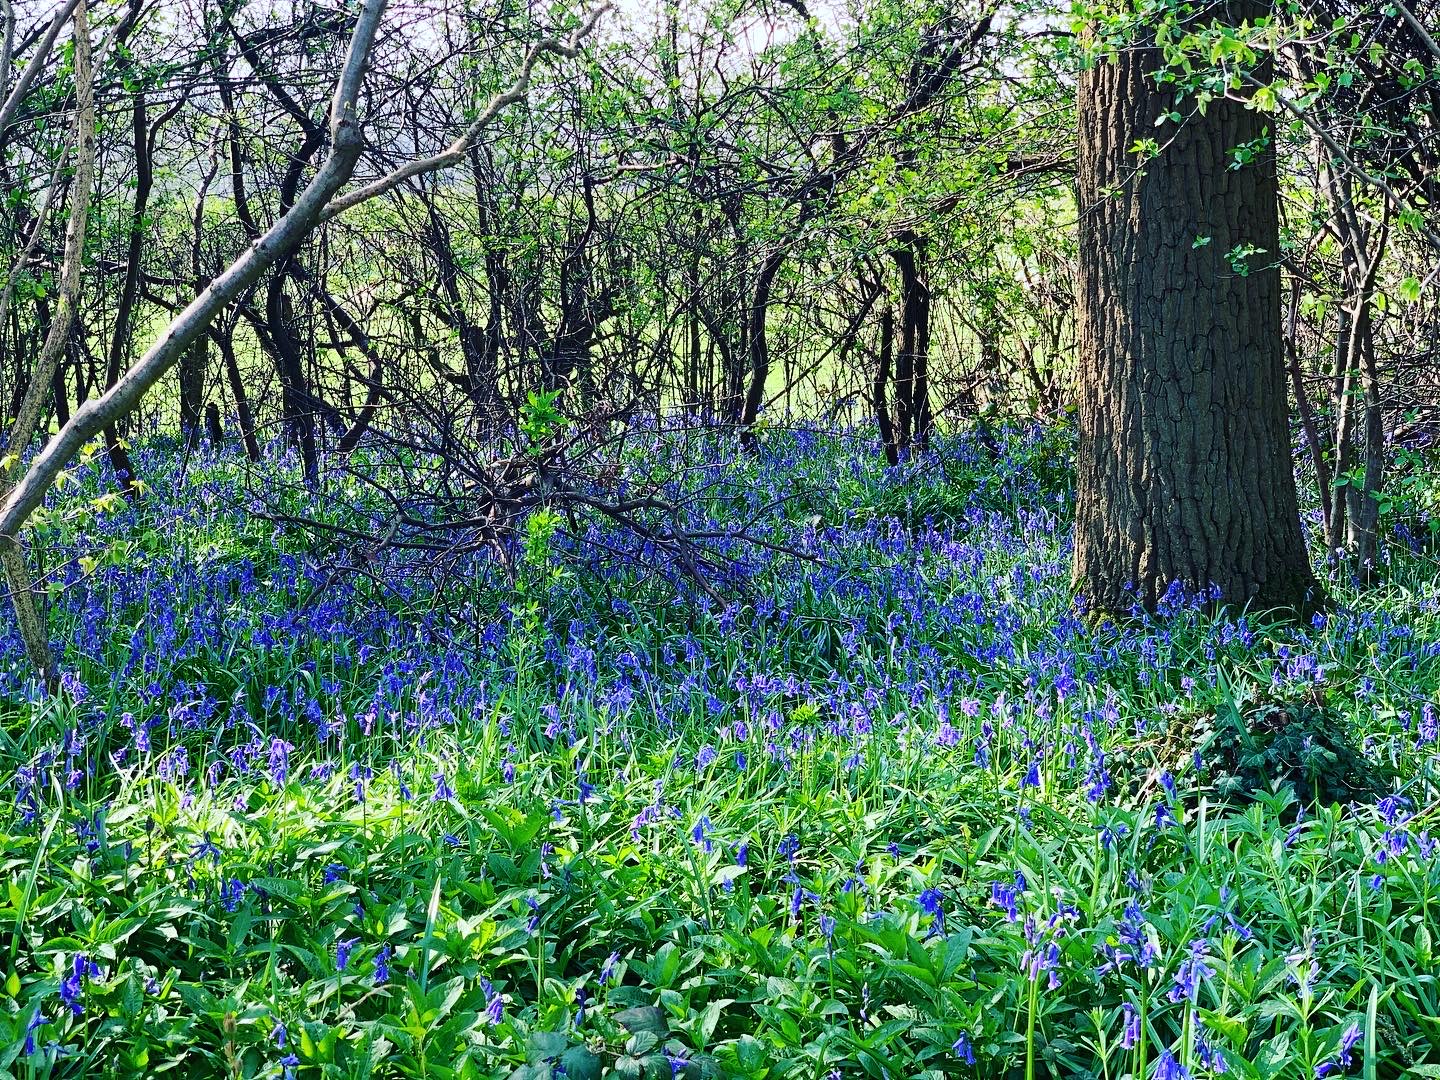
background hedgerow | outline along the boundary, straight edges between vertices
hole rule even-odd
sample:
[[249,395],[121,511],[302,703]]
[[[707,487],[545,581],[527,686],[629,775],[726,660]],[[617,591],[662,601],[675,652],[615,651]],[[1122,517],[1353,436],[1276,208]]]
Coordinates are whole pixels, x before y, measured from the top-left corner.
[[[45,700],[25,681],[21,648],[8,622],[0,639],[0,734],[7,765],[0,933],[0,1070],[4,1075],[526,1077],[1274,1077],[1440,1075],[1438,694],[1440,606],[1433,552],[1394,543],[1385,586],[1360,598],[1335,581],[1336,606],[1303,627],[1203,611],[1203,598],[1175,595],[1162,614],[1116,625],[1076,613],[1068,580],[1069,434],[1028,428],[940,438],[930,457],[888,470],[863,438],[773,432],[760,455],[710,463],[753,496],[769,546],[734,543],[722,600],[676,600],[675,583],[637,573],[626,559],[539,518],[527,532],[514,581],[482,555],[438,590],[415,561],[336,574],[333,554],[251,512],[259,490],[308,517],[334,506],[224,457],[182,458],[160,445],[136,454],[154,489],[142,502],[95,511],[98,469],[58,498],[46,520],[53,623],[66,670],[62,694]],[[639,469],[685,471],[660,434]]]

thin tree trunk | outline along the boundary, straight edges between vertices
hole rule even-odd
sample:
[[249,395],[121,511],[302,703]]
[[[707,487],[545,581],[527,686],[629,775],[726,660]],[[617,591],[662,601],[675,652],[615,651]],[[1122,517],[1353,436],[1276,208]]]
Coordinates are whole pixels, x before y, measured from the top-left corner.
[[1296,325],[1298,317],[1300,289],[1298,279],[1293,284],[1289,312],[1289,324],[1285,337],[1285,347],[1293,394],[1315,475],[1322,514],[1322,526],[1328,538],[1329,529],[1331,481],[1316,421],[1314,409],[1304,382],[1304,375],[1296,342]]
[[894,466],[898,464],[899,454],[887,394],[887,385],[891,375],[893,351],[894,324],[893,313],[888,301],[881,314],[879,351],[876,371],[872,386],[872,407],[879,431],[883,450],[888,464]]
[[[80,294],[82,266],[95,159],[95,113],[87,3],[81,0],[74,7],[74,74],[77,102],[74,137],[75,162],[56,310],[39,357],[31,371],[30,382],[6,444],[16,455],[23,454],[36,432],[44,401],[69,339]],[[44,609],[38,597],[19,538],[0,544],[0,558],[26,650],[39,678],[47,687],[53,686],[55,674]],[[18,460],[0,476],[0,498],[9,498],[21,466]],[[63,382],[58,389],[63,400]]]
[[765,386],[770,366],[766,323],[774,281],[785,259],[783,250],[771,254],[764,263],[757,278],[749,313],[749,346],[750,374],[740,420],[742,442],[749,448],[756,446],[754,427],[764,400]]

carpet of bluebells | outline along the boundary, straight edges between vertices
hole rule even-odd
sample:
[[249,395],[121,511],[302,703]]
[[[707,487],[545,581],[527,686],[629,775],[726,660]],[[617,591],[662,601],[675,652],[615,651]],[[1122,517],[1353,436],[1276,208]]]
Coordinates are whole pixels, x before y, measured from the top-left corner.
[[[1440,742],[1440,573],[1415,521],[1390,545],[1384,585],[1364,592],[1336,580],[1331,609],[1298,627],[1253,614],[1207,615],[1202,598],[1173,594],[1160,614],[1111,624],[1078,611],[1068,582],[1069,436],[1033,430],[944,438],[926,458],[890,470],[867,438],[772,432],[758,459],[657,437],[633,470],[727,480],[737,499],[695,508],[731,559],[711,595],[655,570],[643,543],[598,520],[569,540],[556,515],[537,514],[510,569],[486,555],[440,575],[418,558],[345,570],[343,544],[278,524],[262,506],[317,517],[342,504],[289,489],[293,471],[155,445],[136,454],[151,491],[133,506],[111,496],[97,465],[78,468],[39,527],[63,687],[48,698],[30,684],[12,621],[0,619],[0,847],[0,1075],[260,1077],[1160,1077],[1440,1077]],[[1222,740],[1227,716],[1309,724],[1290,748]],[[749,541],[727,534],[725,514],[755,521]]]

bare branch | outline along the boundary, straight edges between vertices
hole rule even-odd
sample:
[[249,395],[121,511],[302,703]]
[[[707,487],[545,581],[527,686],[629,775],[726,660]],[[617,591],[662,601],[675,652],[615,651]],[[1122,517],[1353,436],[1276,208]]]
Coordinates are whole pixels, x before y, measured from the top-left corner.
[[[50,52],[62,28],[71,17],[80,0],[67,0],[62,8],[57,12],[45,34],[37,44],[34,54],[4,102],[0,107],[0,138],[4,134],[35,78],[47,62]],[[0,71],[0,78],[8,74],[8,68]],[[13,26],[13,15],[6,28]],[[7,48],[9,36],[7,32]]]
[[461,162],[487,126],[505,108],[522,100],[528,91],[535,68],[542,56],[551,54],[570,59],[578,56],[583,41],[612,7],[608,2],[596,9],[567,39],[547,38],[530,47],[515,79],[507,89],[494,95],[480,114],[458,139],[441,153],[412,161],[334,201],[324,211],[320,220],[327,221],[348,209],[392,190],[413,177],[450,167]]
[[267,269],[296,246],[319,223],[322,210],[350,176],[364,143],[356,107],[365,69],[385,8],[385,0],[363,0],[330,109],[331,151],[317,174],[297,199],[294,206],[173,319],[142,358],[103,395],[86,402],[34,460],[0,510],[0,548],[16,546],[19,529],[41,503],[54,480],[67,463],[92,438],[130,412],[225,306],[230,304]]

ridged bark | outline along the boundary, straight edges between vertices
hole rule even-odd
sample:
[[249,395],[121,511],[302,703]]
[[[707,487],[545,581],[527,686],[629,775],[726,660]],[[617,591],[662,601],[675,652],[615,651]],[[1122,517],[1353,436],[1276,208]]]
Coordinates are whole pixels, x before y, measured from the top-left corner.
[[[1158,50],[1142,43],[1085,70],[1079,86],[1079,440],[1074,585],[1094,610],[1124,614],[1137,601],[1153,610],[1173,581],[1192,589],[1217,588],[1221,602],[1304,611],[1320,599],[1300,528],[1289,437],[1286,374],[1282,352],[1276,164],[1272,150],[1235,169],[1231,152],[1269,136],[1267,116],[1233,101],[1211,101],[1203,115],[1183,104],[1184,123],[1157,120],[1176,106],[1173,91],[1158,93],[1152,75],[1164,65]],[[1162,147],[1157,156],[1142,162],[1131,147],[1153,137]],[[1254,17],[1264,9],[1232,5],[1229,18]],[[1259,250],[1245,257],[1236,253],[1243,244]]]

